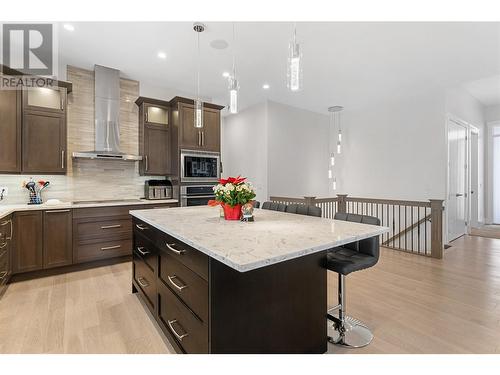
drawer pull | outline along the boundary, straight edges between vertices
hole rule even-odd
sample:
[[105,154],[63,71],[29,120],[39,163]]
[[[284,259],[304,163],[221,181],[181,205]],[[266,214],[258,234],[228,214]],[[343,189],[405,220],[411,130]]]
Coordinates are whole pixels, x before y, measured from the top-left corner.
[[176,323],[179,325],[180,325],[177,320],[178,319],[173,319],[175,320],[167,320],[168,325],[171,330],[177,338],[181,341],[186,337],[188,336],[188,333],[185,333],[181,335],[179,335],[173,327],[173,324]]
[[139,284],[143,287],[148,287],[149,285],[149,284],[143,277],[139,277],[137,280]]
[[70,212],[70,209],[65,209],[63,210],[55,210],[47,211],[45,212],[49,214],[54,213],[65,213]]
[[6,221],[4,221],[4,222],[0,224],[0,226],[4,226],[8,224],[10,224],[10,235],[5,239],[10,240],[12,239],[13,231],[13,227],[12,220],[10,219]]
[[169,281],[177,290],[181,291],[186,288],[189,286],[185,284],[183,285],[179,285],[173,281],[176,279],[180,279],[175,275],[171,276],[167,276]]
[[9,271],[4,271],[0,273],[1,277],[0,275],[0,280],[3,280],[6,276],[8,272]]
[[4,243],[0,245],[0,249],[1,249],[7,246],[8,242],[4,242]]
[[178,255],[182,255],[187,251],[185,250],[178,250],[173,247],[176,244],[170,244],[166,243],[167,248],[173,252]]
[[151,254],[150,253],[149,251],[144,251],[144,247],[140,246],[136,248],[138,249],[137,250],[141,255],[146,256],[147,254]]
[[115,224],[117,225],[113,225],[101,226],[101,229],[104,229],[102,230],[106,229],[121,228],[121,225],[119,224]]
[[141,230],[143,230],[150,229],[148,227],[141,224],[136,224],[136,227]]
[[113,246],[103,247],[102,246],[101,251],[103,251],[115,249],[121,248],[121,245],[117,245]]

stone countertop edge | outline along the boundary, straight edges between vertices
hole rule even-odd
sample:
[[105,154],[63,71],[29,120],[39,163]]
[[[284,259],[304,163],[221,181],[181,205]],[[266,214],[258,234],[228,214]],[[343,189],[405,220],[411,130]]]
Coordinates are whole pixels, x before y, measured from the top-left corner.
[[105,202],[99,203],[82,203],[74,204],[70,202],[62,202],[61,204],[53,205],[47,205],[46,203],[38,205],[19,204],[5,205],[0,204],[0,219],[17,211],[42,210],[74,209],[81,208],[109,207],[118,206],[128,206],[150,204],[159,204],[178,203],[178,199],[152,200],[143,199],[136,201]]
[[379,227],[379,230],[375,231],[369,235],[363,236],[353,236],[340,241],[336,241],[332,243],[307,249],[298,250],[292,253],[269,258],[268,259],[242,264],[236,263],[227,258],[215,253],[209,249],[207,249],[163,227],[141,215],[141,212],[148,212],[144,210],[137,210],[135,211],[129,211],[131,215],[141,220],[159,230],[181,241],[207,255],[240,272],[245,272],[250,271],[270,265],[297,258],[307,255],[322,251],[356,241],[371,237],[380,235],[389,231],[391,229],[387,227]]

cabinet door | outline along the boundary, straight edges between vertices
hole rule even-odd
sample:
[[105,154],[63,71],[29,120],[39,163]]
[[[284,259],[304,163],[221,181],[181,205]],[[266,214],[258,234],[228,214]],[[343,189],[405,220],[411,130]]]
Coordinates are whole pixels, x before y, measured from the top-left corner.
[[66,105],[67,97],[65,88],[54,87],[56,88],[34,88],[23,90],[23,110],[31,110],[47,112],[57,114],[64,114],[66,110]]
[[43,244],[42,211],[26,211],[14,213],[14,228],[13,264],[13,273],[18,273],[39,270],[43,268]]
[[63,209],[61,210],[49,210],[44,212],[43,227],[43,269],[72,264],[73,253],[72,248],[72,214],[70,209]]
[[19,91],[7,90],[0,90],[0,173],[21,173],[21,95]]
[[49,113],[37,112],[25,112],[23,117],[22,154],[22,169],[23,173],[50,173],[61,174],[66,172],[66,123],[65,116],[61,116]]
[[170,174],[171,170],[170,147],[169,146],[170,142],[169,131],[163,127],[155,125],[146,125],[144,131],[144,175],[166,175]]
[[169,123],[169,109],[163,106],[149,104],[145,104],[144,106],[145,124],[157,125],[162,126],[166,128]]
[[201,146],[201,133],[202,129],[196,128],[194,126],[194,106],[189,104],[181,103],[179,105],[180,139],[179,138],[180,147],[186,149],[199,149]]
[[215,109],[205,108],[204,111],[204,126],[202,130],[202,149],[209,151],[220,152],[220,111]]

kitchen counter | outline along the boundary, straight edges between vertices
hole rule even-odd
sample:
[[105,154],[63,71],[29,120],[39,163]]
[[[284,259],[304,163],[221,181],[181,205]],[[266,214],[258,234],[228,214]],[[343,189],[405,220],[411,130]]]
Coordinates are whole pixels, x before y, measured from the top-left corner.
[[219,217],[219,208],[199,206],[170,209],[131,211],[131,215],[164,232],[207,255],[240,272],[248,271],[310,254],[382,234],[389,230],[384,227],[292,214],[260,209],[255,209],[255,222],[227,221]]
[[181,353],[324,353],[327,348],[327,271],[325,264],[328,249],[340,245],[385,233],[389,228],[259,209],[255,210],[255,222],[226,221],[219,217],[219,208],[201,206],[151,210],[131,210],[134,227],[134,248],[132,290],[140,295],[174,348]]
[[56,205],[48,205],[45,203],[39,205],[17,204],[4,204],[0,202],[0,219],[16,211],[39,210],[64,209],[101,207],[124,206],[134,205],[157,204],[178,203],[178,200],[174,199],[157,200],[135,199],[123,199],[125,200],[109,201],[92,201],[62,202]]

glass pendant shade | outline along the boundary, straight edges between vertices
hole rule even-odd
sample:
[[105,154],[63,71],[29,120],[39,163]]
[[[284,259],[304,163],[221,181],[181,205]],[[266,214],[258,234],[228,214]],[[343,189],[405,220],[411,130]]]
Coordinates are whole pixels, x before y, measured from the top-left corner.
[[195,112],[194,127],[197,128],[202,128],[203,126],[203,102],[201,99],[197,99],[195,102]]
[[294,33],[292,39],[289,44],[289,48],[287,70],[287,84],[288,88],[292,91],[300,91],[303,85],[302,78],[302,55],[300,45],[296,40],[296,32],[294,29]]
[[230,102],[229,109],[231,114],[235,114],[238,113],[238,95],[239,85],[237,79],[233,76],[232,76],[229,81],[229,86]]
[[335,158],[334,153],[331,153],[330,156],[330,165],[333,166],[335,165]]
[[332,179],[332,171],[330,168],[328,171],[328,178],[331,179]]
[[336,190],[337,188],[336,177],[333,178],[332,186],[333,190]]
[[338,142],[341,142],[342,140],[342,133],[340,129],[339,128],[338,137]]
[[337,154],[341,154],[341,143],[339,142],[337,142]]

